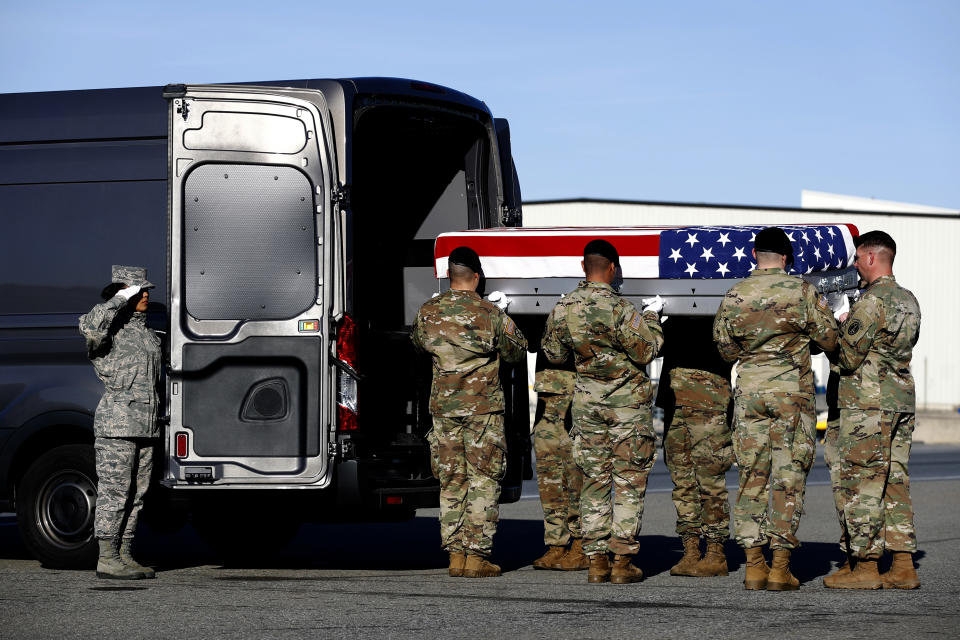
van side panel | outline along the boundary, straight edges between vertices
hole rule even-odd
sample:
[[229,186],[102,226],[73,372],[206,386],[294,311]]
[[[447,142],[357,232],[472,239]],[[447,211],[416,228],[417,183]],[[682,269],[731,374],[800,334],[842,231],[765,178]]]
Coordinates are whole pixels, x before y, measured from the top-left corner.
[[152,327],[165,327],[166,271],[166,104],[157,88],[54,92],[0,95],[0,304],[0,500],[12,498],[12,484],[30,461],[18,460],[29,438],[52,429],[68,440],[48,442],[49,448],[70,441],[85,442],[102,389],[87,359],[83,341],[77,330],[77,317],[100,301],[99,291],[109,282],[111,264],[145,265],[157,289],[149,316]]

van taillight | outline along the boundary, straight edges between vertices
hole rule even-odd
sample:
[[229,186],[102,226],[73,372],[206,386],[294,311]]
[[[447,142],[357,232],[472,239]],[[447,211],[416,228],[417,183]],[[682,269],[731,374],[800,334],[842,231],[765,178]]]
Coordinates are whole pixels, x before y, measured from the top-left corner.
[[341,432],[348,431],[356,431],[358,428],[358,423],[357,414],[346,407],[342,405],[338,405],[337,410],[337,430]]
[[356,328],[355,323],[349,315],[344,315],[340,321],[337,330],[337,343],[336,341],[337,358],[351,367],[357,369]]
[[358,429],[358,413],[356,369],[357,361],[356,334],[356,324],[349,315],[344,315],[340,321],[337,329],[336,356],[345,366],[340,366],[338,372],[337,431],[354,431]]
[[177,432],[175,440],[175,456],[178,458],[186,458],[188,455],[189,447],[188,434],[185,432]]

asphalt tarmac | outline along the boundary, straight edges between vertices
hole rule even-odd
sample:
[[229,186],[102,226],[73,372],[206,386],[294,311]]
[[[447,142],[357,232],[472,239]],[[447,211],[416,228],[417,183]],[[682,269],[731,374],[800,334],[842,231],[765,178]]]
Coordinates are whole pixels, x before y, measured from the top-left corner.
[[714,578],[671,577],[668,570],[682,554],[669,493],[670,484],[660,461],[652,474],[636,562],[648,577],[641,583],[630,585],[587,585],[585,572],[536,571],[529,564],[543,552],[540,505],[534,495],[502,508],[494,558],[505,570],[504,577],[473,580],[446,576],[446,556],[440,551],[436,510],[420,510],[416,518],[406,523],[307,525],[280,556],[270,561],[254,557],[233,566],[223,566],[189,527],[169,536],[143,531],[138,540],[140,558],[158,568],[158,578],[148,581],[97,580],[92,571],[46,570],[26,554],[11,518],[0,517],[0,638],[429,638],[837,638],[960,637],[960,447],[916,445],[911,462],[912,488],[920,546],[916,558],[923,587],[916,591],[847,592],[824,589],[822,578],[839,558],[836,542],[838,534],[826,473],[819,458],[810,479],[805,512],[798,534],[804,545],[794,555],[793,570],[804,584],[798,592],[748,592],[743,590],[743,554],[732,541],[727,546],[731,575]]

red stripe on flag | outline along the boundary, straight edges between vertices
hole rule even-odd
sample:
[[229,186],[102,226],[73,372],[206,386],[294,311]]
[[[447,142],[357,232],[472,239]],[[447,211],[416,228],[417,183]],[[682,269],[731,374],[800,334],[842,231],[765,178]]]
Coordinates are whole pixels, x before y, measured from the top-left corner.
[[659,234],[645,235],[560,235],[545,234],[541,236],[503,234],[489,235],[463,234],[461,235],[445,235],[438,238],[435,245],[435,258],[447,257],[452,250],[460,246],[469,246],[481,256],[495,256],[499,257],[522,256],[538,257],[543,256],[582,256],[584,247],[592,240],[600,238],[606,239],[613,244],[621,256],[659,256]]

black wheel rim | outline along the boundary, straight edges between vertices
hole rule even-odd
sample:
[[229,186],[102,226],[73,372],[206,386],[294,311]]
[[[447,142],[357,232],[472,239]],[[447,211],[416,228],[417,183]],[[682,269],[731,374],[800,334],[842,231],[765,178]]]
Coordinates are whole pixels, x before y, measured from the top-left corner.
[[93,524],[97,493],[96,486],[90,477],[76,470],[63,470],[51,476],[42,486],[36,506],[36,521],[44,537],[53,545],[65,550],[75,549],[87,543],[93,537]]

